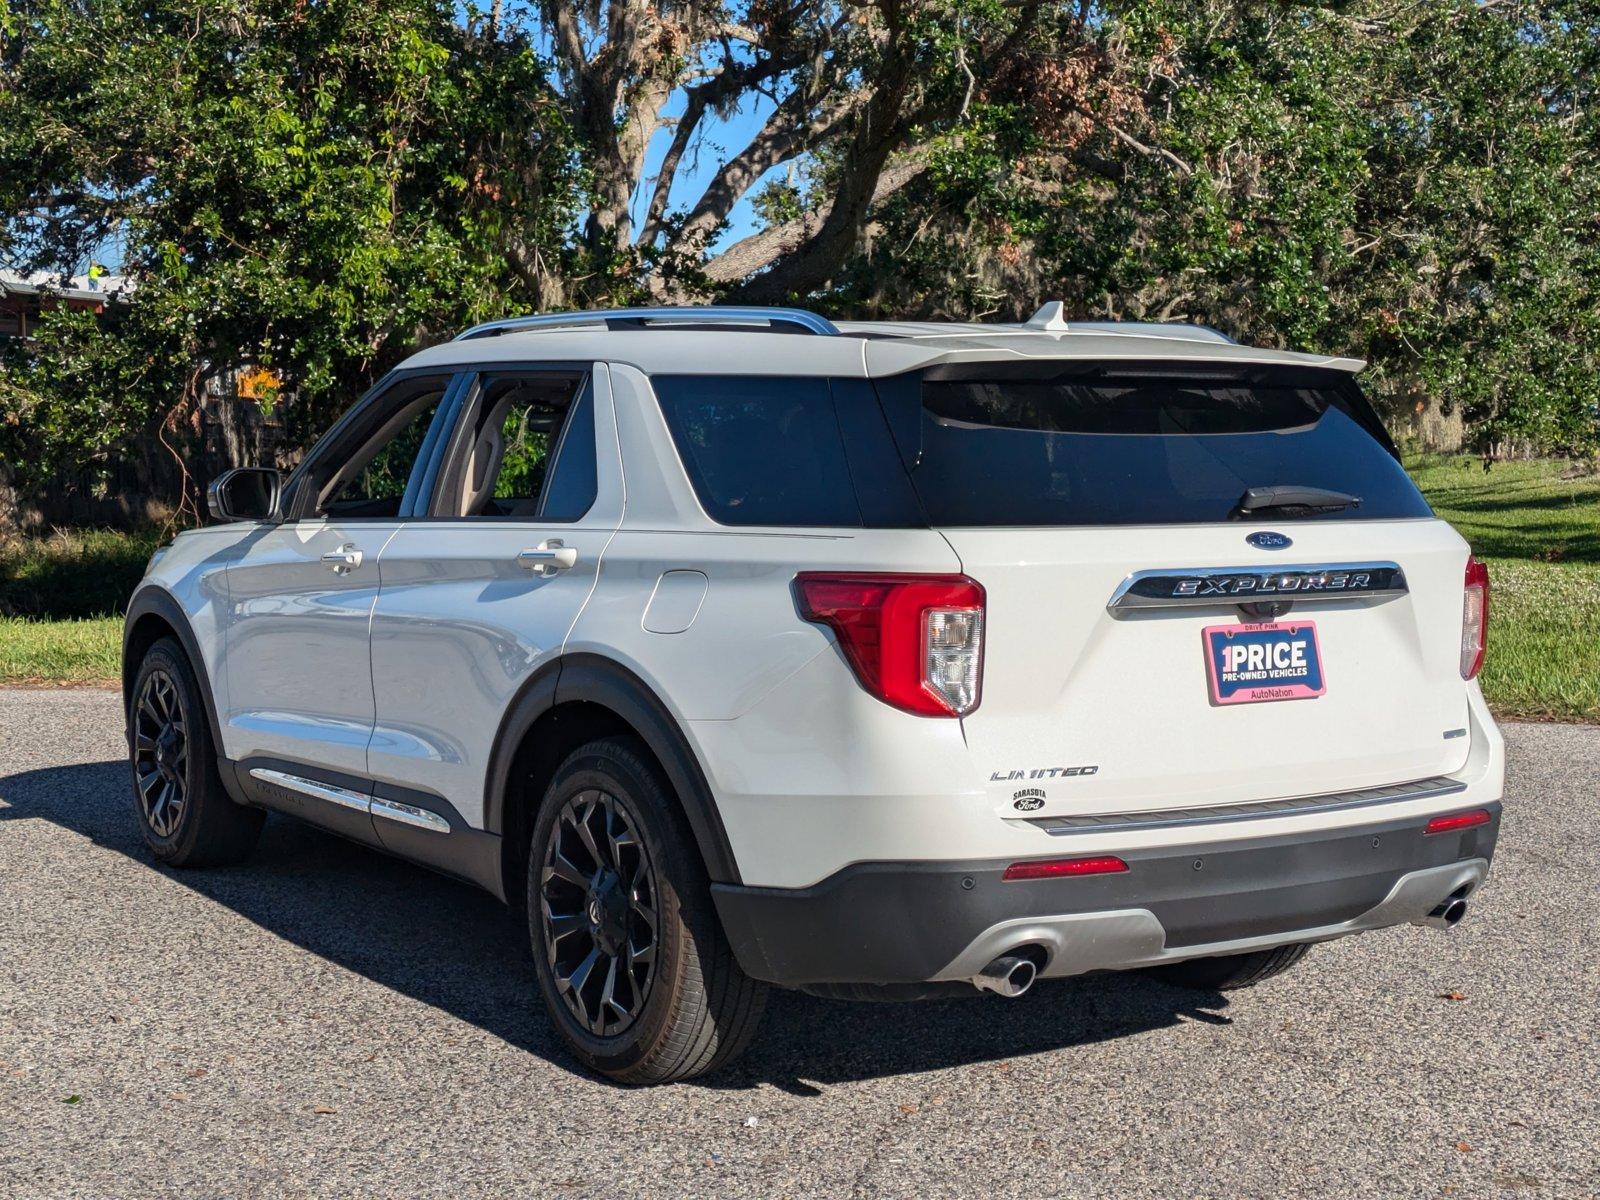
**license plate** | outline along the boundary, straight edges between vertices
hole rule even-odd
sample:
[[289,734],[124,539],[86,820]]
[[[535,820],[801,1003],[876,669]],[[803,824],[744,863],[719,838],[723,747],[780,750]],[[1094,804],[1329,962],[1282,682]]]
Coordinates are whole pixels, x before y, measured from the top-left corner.
[[1211,703],[1218,705],[1315,698],[1326,691],[1315,625],[1310,622],[1240,624],[1207,627],[1203,630]]

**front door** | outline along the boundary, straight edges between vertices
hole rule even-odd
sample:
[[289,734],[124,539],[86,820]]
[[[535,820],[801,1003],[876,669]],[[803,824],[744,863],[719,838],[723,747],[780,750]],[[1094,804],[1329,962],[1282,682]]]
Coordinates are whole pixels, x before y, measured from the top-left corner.
[[379,583],[377,560],[384,545],[400,528],[425,448],[436,436],[451,376],[424,376],[399,380],[366,400],[313,451],[286,491],[287,519],[254,538],[228,570],[229,614],[224,632],[227,702],[223,722],[224,753],[235,761],[268,760],[320,769],[317,778],[358,780],[366,773],[366,749],[374,718],[368,630]]
[[467,390],[428,501],[428,515],[406,523],[386,544],[378,562],[383,583],[372,621],[372,672],[377,716],[366,763],[377,785],[400,785],[444,798],[467,825],[482,827],[485,772],[500,721],[520,686],[561,651],[569,632],[594,588],[603,551],[622,518],[622,485],[610,391],[603,367],[484,373]]

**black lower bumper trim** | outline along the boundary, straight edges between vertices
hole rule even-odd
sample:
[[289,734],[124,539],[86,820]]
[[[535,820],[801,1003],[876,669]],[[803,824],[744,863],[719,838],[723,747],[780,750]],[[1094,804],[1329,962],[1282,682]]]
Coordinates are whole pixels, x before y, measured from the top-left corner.
[[[1327,926],[1354,919],[1379,904],[1406,873],[1474,858],[1491,859],[1499,828],[1500,804],[1493,803],[1489,824],[1442,835],[1424,835],[1425,819],[1375,823],[1332,831],[1117,853],[1130,866],[1126,873],[1003,883],[1000,877],[1011,859],[961,862],[877,862],[852,865],[810,888],[786,889],[714,885],[712,891],[726,932],[743,969],[753,977],[790,986],[825,983],[909,984],[932,979],[987,928],[1007,920],[1124,909],[1147,909],[1163,924],[1169,947],[1195,946]],[[1072,857],[1068,839],[1060,839],[1044,857]]]

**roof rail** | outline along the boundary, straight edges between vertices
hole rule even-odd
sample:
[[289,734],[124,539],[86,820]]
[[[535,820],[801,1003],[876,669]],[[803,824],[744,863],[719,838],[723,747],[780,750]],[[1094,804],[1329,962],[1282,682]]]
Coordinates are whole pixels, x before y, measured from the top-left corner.
[[839,331],[830,320],[806,310],[772,307],[744,307],[708,305],[643,307],[529,315],[498,320],[477,325],[456,336],[455,341],[470,340],[504,333],[600,325],[609,329],[648,328],[653,324],[700,324],[765,326],[771,328],[787,326],[796,331],[823,336],[839,336]]

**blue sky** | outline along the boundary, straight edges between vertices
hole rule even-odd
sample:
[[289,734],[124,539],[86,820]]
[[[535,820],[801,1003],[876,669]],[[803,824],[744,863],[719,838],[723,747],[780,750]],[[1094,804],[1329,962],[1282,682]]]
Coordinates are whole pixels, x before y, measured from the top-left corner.
[[[773,110],[772,101],[758,96],[724,121],[708,113],[701,123],[702,136],[697,155],[691,149],[680,163],[671,195],[669,210],[682,210],[694,202],[721,164],[743,147],[759,130]],[[745,194],[731,211],[727,229],[713,245],[713,249],[729,244],[755,231],[758,223],[751,201],[768,179],[783,174],[787,166],[779,166],[770,171]],[[661,162],[671,141],[671,128],[657,131],[649,148],[643,185],[634,199],[633,211],[636,225],[643,219]],[[664,115],[677,116],[682,112],[683,96],[678,92],[667,107]]]

